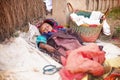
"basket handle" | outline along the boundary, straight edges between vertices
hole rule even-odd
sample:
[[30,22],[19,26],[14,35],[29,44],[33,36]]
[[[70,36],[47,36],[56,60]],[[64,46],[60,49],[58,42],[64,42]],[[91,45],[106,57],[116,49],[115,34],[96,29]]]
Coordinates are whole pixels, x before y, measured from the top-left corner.
[[100,19],[100,23],[103,23],[103,19],[104,21],[109,12],[109,7],[104,13],[104,14]]
[[69,12],[73,13],[74,11],[73,7],[72,7],[71,3],[68,2],[67,5]]
[[108,8],[104,13],[105,16],[107,16],[110,10],[110,8]]

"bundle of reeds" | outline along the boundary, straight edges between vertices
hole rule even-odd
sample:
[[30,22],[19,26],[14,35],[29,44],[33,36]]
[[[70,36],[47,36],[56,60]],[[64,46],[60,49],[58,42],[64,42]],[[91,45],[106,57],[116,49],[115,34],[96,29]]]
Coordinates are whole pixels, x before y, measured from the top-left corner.
[[4,41],[6,38],[10,38],[16,30],[18,30],[22,28],[26,28],[25,27],[29,21],[30,21],[34,18],[43,17],[45,13],[44,5],[43,0],[0,0],[0,42]]

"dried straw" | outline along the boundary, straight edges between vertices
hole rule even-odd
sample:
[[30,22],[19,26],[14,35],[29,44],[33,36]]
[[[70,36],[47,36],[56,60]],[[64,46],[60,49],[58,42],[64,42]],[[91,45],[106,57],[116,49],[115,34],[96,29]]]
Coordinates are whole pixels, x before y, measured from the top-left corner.
[[33,18],[44,17],[45,13],[44,5],[43,0],[0,0],[0,42],[4,41],[7,37],[9,39],[13,34],[16,30],[25,29],[25,27],[29,27],[27,26],[26,26],[28,22],[32,21]]

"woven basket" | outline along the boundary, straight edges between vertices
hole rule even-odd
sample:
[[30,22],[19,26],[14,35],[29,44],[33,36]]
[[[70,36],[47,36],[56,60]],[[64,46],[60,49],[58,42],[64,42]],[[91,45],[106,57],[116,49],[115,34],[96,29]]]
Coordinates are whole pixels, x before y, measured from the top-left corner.
[[[100,22],[102,24],[98,25],[94,26],[96,27],[90,27],[90,25],[88,24],[83,24],[79,26],[77,26],[77,25],[75,22],[74,23],[70,17],[71,20],[70,21],[70,27],[74,29],[72,30],[75,30],[80,36],[83,40],[85,42],[95,42],[97,40],[102,29],[102,25],[104,18],[105,15],[106,17],[109,11],[109,7],[104,13],[105,14],[101,17]],[[72,12],[73,14],[74,10],[77,15],[82,15],[89,18],[91,14],[91,12],[89,11],[85,11],[81,10],[75,11],[73,7],[70,3],[67,3],[68,9],[71,14]]]
[[80,26],[76,26],[78,25],[72,21],[70,21],[70,27],[77,32],[84,42],[95,42],[98,38],[102,28],[102,24],[100,25],[95,26],[97,27],[89,27],[89,25],[84,24]]

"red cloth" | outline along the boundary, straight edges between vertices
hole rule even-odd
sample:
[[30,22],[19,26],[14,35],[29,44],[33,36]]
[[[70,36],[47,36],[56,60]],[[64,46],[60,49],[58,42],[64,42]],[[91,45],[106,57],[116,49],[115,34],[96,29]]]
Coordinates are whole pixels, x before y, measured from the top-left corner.
[[120,69],[115,69],[111,74],[104,79],[105,80],[116,80],[117,77],[120,77]]
[[91,43],[91,44],[84,46],[81,47],[71,51],[68,53],[68,57],[66,62],[66,66],[65,66],[67,70],[71,71],[73,73],[84,72],[82,73],[87,72],[93,74],[95,76],[99,76],[103,74],[104,73],[104,69],[102,65],[100,65],[104,62],[105,58],[105,54],[104,51],[100,51],[100,50],[97,44]]
[[60,26],[56,26],[56,28],[65,28],[63,26],[59,25]]
[[62,80],[75,80],[73,79],[77,80],[81,80],[86,74],[87,73],[81,73],[73,74],[67,70],[63,68],[63,69],[60,70],[60,73],[62,77]]
[[[100,50],[97,44],[92,43],[90,44],[89,44],[85,46],[80,47],[74,50],[68,51],[67,54],[67,56],[68,54],[67,59],[61,58],[63,63],[64,63],[63,65],[65,66],[64,70],[60,72],[61,76],[62,76],[62,80],[65,80],[66,77],[69,78],[68,73],[69,75],[74,77],[75,75],[85,73],[89,73],[95,76],[102,76],[100,75],[104,74],[104,69],[102,65],[100,65],[104,62],[105,58],[105,52]],[[72,79],[67,79],[70,80]],[[67,74],[66,72],[67,70]]]

